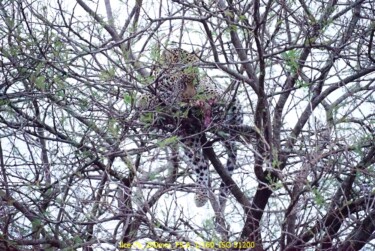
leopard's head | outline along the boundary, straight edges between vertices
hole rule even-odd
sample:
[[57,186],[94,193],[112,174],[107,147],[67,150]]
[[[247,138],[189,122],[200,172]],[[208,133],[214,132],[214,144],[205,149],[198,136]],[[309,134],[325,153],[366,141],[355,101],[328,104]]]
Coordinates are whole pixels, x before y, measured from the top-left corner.
[[175,48],[171,49],[168,49],[164,50],[161,56],[161,61],[163,65],[183,64],[183,65],[187,64],[191,64],[195,63],[199,61],[199,59],[194,51],[192,52],[191,53],[183,49],[179,48]]

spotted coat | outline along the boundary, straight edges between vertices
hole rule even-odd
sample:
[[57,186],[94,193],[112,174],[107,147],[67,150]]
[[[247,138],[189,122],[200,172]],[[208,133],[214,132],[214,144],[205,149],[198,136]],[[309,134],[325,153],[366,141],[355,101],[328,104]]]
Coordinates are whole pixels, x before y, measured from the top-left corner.
[[[151,94],[144,94],[138,99],[137,108],[141,111],[153,112],[156,117],[163,112],[166,114],[177,114],[173,112],[182,111],[194,116],[198,114],[198,123],[205,125],[196,127],[197,126],[186,127],[178,132],[181,139],[183,149],[186,157],[185,160],[194,172],[196,183],[198,187],[195,197],[195,203],[197,207],[201,207],[205,205],[208,199],[208,192],[210,185],[210,176],[208,160],[204,157],[201,142],[201,130],[210,128],[210,124],[219,123],[225,123],[229,125],[237,125],[242,124],[243,116],[239,102],[232,99],[230,94],[224,94],[224,91],[217,87],[211,79],[207,77],[200,77],[198,69],[193,65],[200,61],[194,52],[190,53],[182,49],[170,49],[163,52],[161,58],[161,66],[156,72],[155,93]],[[230,133],[224,143],[228,155],[226,167],[231,175],[236,165],[237,151],[233,133]],[[220,194],[223,198],[227,196],[228,190],[222,182],[220,189]],[[164,120],[162,123],[155,123],[154,127],[161,127],[167,130],[175,128],[175,124],[169,129]],[[211,117],[207,124],[202,122],[205,118],[205,111],[204,107],[207,107]],[[200,117],[199,110],[203,110]]]

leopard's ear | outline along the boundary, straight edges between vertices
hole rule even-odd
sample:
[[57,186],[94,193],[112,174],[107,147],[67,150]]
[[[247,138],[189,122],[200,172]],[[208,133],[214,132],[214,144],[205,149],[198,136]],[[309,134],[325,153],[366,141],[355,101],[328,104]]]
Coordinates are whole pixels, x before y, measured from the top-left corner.
[[201,51],[200,52],[199,48],[196,48],[191,54],[199,55]]

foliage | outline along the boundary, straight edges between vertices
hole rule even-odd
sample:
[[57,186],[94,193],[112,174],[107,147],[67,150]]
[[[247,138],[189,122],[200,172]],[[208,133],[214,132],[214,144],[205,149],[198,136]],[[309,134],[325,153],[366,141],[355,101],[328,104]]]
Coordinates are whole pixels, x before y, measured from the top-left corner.
[[[27,0],[0,2],[0,250],[113,250],[120,246],[156,244],[160,246],[180,244],[186,251],[196,243],[207,249],[255,244],[256,250],[345,250],[374,249],[375,223],[374,193],[375,179],[374,98],[375,84],[374,4],[372,0],[350,1],[223,1],[97,1],[61,1]],[[197,208],[192,204],[194,193],[198,190],[190,176],[190,165],[183,162],[178,149],[190,136],[179,134],[179,128],[168,128],[169,120],[185,123],[190,110],[158,109],[140,114],[135,107],[147,104],[144,94],[150,94],[159,102],[156,70],[160,65],[162,51],[175,46],[194,52],[201,59],[194,64],[182,67],[184,73],[204,76],[238,100],[244,108],[245,122],[240,128],[228,128],[214,123],[199,133],[204,143],[203,151],[211,166],[213,195],[207,208]],[[235,140],[240,154],[232,177],[222,168],[226,151],[227,130],[238,130]],[[230,189],[230,196],[225,202],[216,194],[222,180]],[[212,102],[213,96],[200,92],[193,101]],[[167,127],[168,133],[157,131],[153,126]],[[195,117],[205,117],[199,109]]]

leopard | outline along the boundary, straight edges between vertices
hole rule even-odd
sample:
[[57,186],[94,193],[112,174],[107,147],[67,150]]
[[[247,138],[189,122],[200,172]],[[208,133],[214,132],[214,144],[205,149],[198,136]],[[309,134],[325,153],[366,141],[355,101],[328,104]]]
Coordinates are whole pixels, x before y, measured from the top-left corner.
[[160,60],[161,66],[156,70],[157,80],[157,84],[156,88],[161,99],[168,105],[178,104],[181,102],[188,103],[196,94],[196,86],[199,80],[199,74],[196,67],[193,67],[194,63],[200,61],[195,52],[190,53],[185,50],[178,48],[168,50],[163,50]]
[[[155,71],[154,92],[142,94],[139,98],[136,107],[140,111],[153,113],[153,123],[151,127],[160,128],[165,131],[176,132],[175,128],[180,127],[177,131],[182,147],[185,158],[183,159],[193,171],[197,188],[194,198],[195,205],[202,208],[207,202],[209,198],[210,180],[209,162],[203,153],[203,146],[201,142],[202,131],[210,132],[213,135],[219,135],[223,138],[222,133],[211,129],[213,125],[223,123],[229,125],[239,125],[243,123],[243,115],[240,103],[237,99],[233,99],[232,93],[226,93],[219,87],[215,85],[213,80],[206,76],[202,77],[196,64],[200,62],[199,58],[196,51],[190,52],[180,48],[165,49],[161,55],[159,68]],[[237,150],[235,138],[235,131],[230,131],[223,140],[226,151],[228,155],[226,166],[227,171],[231,175],[236,168],[237,156]],[[178,114],[185,114],[187,123],[183,126],[178,125],[181,121],[179,117],[176,121],[167,116],[160,120],[161,114]],[[220,198],[225,198],[229,195],[229,190],[222,181],[219,191]]]

